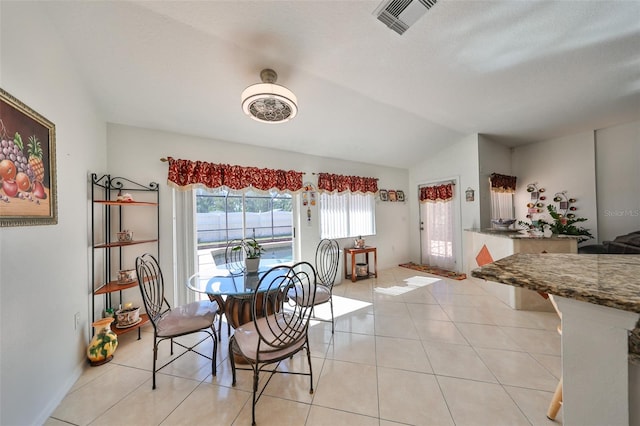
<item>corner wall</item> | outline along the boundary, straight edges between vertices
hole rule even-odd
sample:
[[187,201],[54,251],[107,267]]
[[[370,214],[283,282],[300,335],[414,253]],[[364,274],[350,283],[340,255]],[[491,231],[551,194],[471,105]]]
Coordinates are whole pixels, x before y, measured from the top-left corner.
[[[4,2],[0,3],[0,87],[54,123],[56,132],[58,225],[1,228],[0,238],[0,425],[43,424],[71,387],[86,365],[86,347],[90,330],[89,317],[89,243],[87,227],[89,211],[88,198],[88,172],[106,169],[106,126],[100,118],[73,65],[73,61],[43,10],[43,2]],[[80,326],[75,330],[74,314],[80,312]]]

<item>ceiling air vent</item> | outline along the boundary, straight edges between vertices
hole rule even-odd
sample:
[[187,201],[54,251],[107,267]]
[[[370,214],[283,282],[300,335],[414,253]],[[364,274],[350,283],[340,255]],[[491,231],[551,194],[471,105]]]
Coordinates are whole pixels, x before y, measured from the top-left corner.
[[437,0],[384,0],[376,9],[373,13],[382,22],[388,27],[401,35],[423,15],[428,10],[437,3]]

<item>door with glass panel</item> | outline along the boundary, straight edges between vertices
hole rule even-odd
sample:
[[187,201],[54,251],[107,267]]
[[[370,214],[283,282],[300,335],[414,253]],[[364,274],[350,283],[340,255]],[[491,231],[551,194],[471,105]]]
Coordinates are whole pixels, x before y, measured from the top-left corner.
[[420,230],[421,248],[421,260],[422,264],[454,271],[456,267],[455,240],[455,206],[453,194],[455,187],[452,182],[443,184],[425,185],[419,187]]
[[223,265],[225,261],[225,251],[228,241],[246,238],[254,238],[266,249],[261,257],[286,261],[293,261],[293,202],[291,194],[275,192],[233,191],[234,190],[198,188],[195,195],[196,209],[195,226],[198,257],[198,270],[202,272]]

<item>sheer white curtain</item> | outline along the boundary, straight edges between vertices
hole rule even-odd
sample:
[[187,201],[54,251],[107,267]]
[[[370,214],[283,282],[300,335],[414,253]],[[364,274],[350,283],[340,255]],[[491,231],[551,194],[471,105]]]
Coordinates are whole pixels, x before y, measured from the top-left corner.
[[454,236],[454,204],[452,199],[448,201],[428,202],[421,203],[421,208],[423,227],[422,250],[422,263],[449,270],[455,270]]
[[491,219],[512,219],[515,217],[514,212],[513,193],[497,192],[492,190],[490,191],[491,205]]
[[186,286],[186,280],[196,272],[197,264],[195,245],[194,210],[194,190],[180,191],[172,188],[173,207],[172,211],[173,215],[173,227],[174,255],[173,260],[174,280],[174,302],[172,306],[182,305],[194,301],[198,299],[198,295],[192,291],[188,290]]

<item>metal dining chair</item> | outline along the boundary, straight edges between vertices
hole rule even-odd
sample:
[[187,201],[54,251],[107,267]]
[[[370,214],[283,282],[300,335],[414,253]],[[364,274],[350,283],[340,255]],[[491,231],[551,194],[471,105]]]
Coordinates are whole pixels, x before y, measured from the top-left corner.
[[[234,239],[227,242],[226,248],[224,253],[225,265],[230,274],[235,275],[243,274],[245,270],[244,257],[244,251],[235,249],[237,247],[241,247],[243,243],[243,239]],[[218,339],[221,340],[222,320],[223,315],[226,315],[226,301],[221,295],[209,295],[210,300],[218,304],[220,310],[220,314],[218,328],[219,332]],[[227,320],[227,327],[228,335],[231,336],[231,325]]]
[[[190,351],[211,360],[212,376],[216,376],[216,364],[217,340],[214,325],[215,318],[219,311],[217,303],[210,301],[199,301],[173,308],[169,304],[165,297],[165,286],[162,272],[156,258],[150,254],[146,253],[136,259],[137,278],[144,305],[150,321],[154,329],[154,343],[153,376],[152,389],[156,389],[156,372],[160,370]],[[157,369],[158,347],[163,340],[171,340],[171,356],[174,352],[174,343],[186,350]],[[191,346],[187,346],[173,339],[193,333],[204,332],[208,335]],[[211,356],[198,352],[194,348],[211,337],[213,344]]]
[[[236,386],[236,370],[251,370],[253,374],[252,425],[256,425],[255,414],[256,404],[271,379],[264,380],[264,384],[259,391],[259,377],[261,372],[270,373],[271,377],[275,373],[306,375],[310,376],[310,393],[313,393],[313,378],[308,336],[308,327],[316,291],[316,274],[313,265],[307,262],[302,262],[289,266],[276,266],[264,274],[252,296],[252,321],[237,328],[229,341],[229,357],[232,369],[232,385]],[[306,349],[309,372],[284,370],[277,370],[277,364]],[[286,300],[291,290],[298,297],[310,303],[290,305]],[[236,367],[235,355],[243,359],[251,368]]]
[[[315,264],[318,282],[313,306],[317,306],[326,303],[330,303],[332,335],[334,333],[335,325],[332,292],[338,269],[340,250],[339,244],[336,240],[326,239],[321,240],[316,249]],[[290,289],[288,297],[298,304],[304,304],[309,302],[297,297]],[[329,322],[329,320],[315,316],[315,312],[312,312],[312,320],[324,321]]]
[[234,239],[229,241],[228,241],[225,252],[225,263],[226,267],[231,274],[241,274],[245,272],[244,251],[242,248],[244,244],[244,239]]

